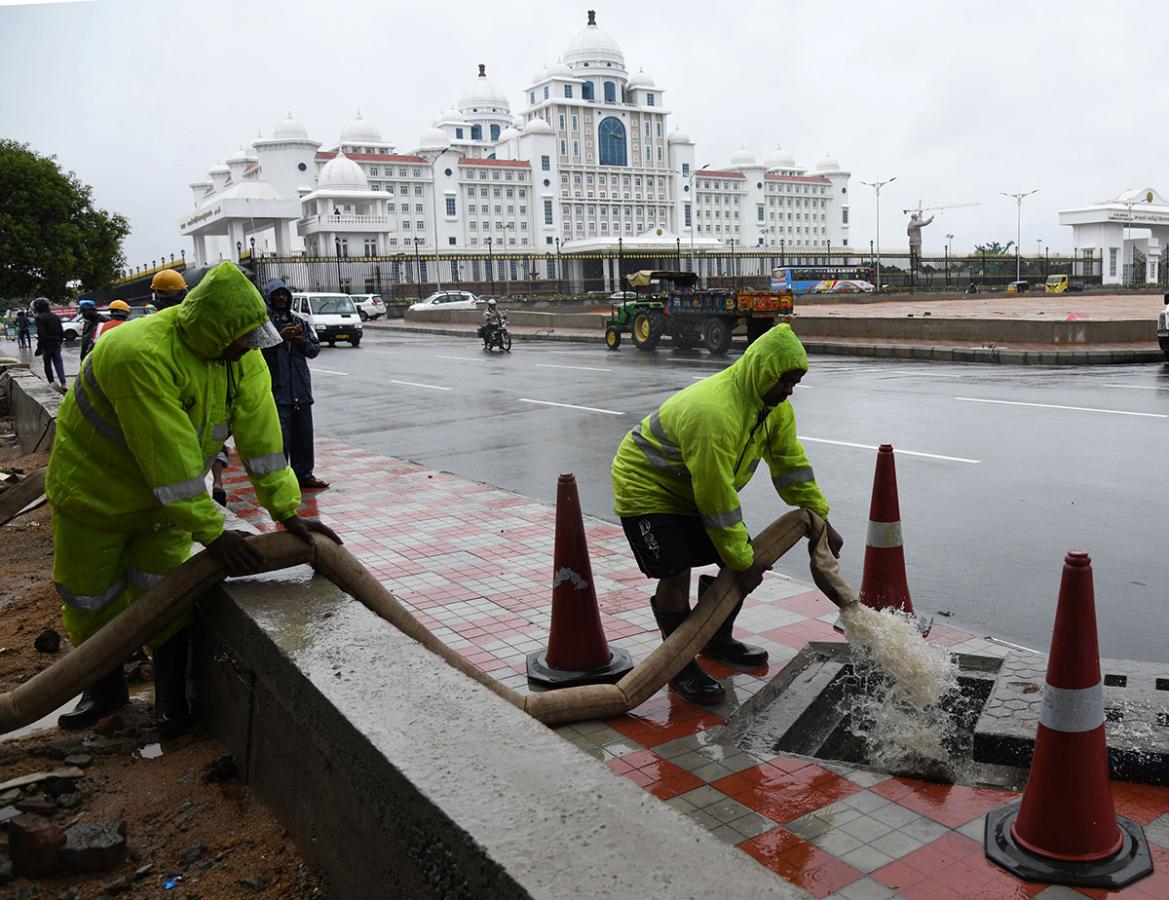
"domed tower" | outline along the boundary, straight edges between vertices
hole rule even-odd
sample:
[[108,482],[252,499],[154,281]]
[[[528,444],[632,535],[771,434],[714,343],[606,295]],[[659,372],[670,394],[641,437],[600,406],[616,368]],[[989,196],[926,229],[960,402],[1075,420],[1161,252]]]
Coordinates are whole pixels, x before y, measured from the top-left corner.
[[563,62],[577,78],[582,79],[586,85],[582,87],[583,99],[590,100],[600,103],[620,103],[624,101],[626,88],[629,79],[623,52],[617,41],[609,34],[597,26],[595,11],[589,9],[587,25],[572,38],[563,56]]
[[849,242],[849,206],[848,187],[851,173],[841,167],[837,159],[826,153],[818,162],[813,174],[827,183],[822,185],[827,232],[826,238],[838,246],[847,246]]
[[375,125],[363,118],[359,109],[354,118],[347,124],[340,134],[339,149],[344,152],[368,152],[358,149],[364,146],[379,145],[383,143],[380,132]]
[[270,138],[257,137],[253,144],[266,180],[285,198],[297,198],[299,189],[310,189],[314,182],[316,173],[315,158],[320,142],[311,139],[306,129],[290,112],[286,118],[277,123]]
[[485,64],[478,65],[478,75],[467,87],[460,99],[457,108],[468,124],[468,140],[481,146],[483,157],[490,153],[489,147],[498,141],[500,133],[512,123],[510,105],[505,95],[487,77]]

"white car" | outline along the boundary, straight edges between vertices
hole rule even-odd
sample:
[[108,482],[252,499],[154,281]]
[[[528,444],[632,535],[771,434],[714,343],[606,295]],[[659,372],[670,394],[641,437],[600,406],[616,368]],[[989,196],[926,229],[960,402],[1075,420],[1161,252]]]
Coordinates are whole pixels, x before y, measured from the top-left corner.
[[634,291],[618,291],[609,295],[608,299],[612,302],[622,302],[628,300],[636,300],[639,298],[639,294]]
[[78,316],[62,323],[65,342],[72,342],[80,338],[84,327],[85,321],[83,317]]
[[384,302],[379,294],[355,294],[351,296],[362,321],[374,320],[385,314],[386,310]]
[[356,307],[348,294],[306,292],[292,294],[292,312],[307,318],[314,328],[320,343],[333,347],[339,341],[347,341],[354,347],[358,346],[363,335],[362,325]]
[[426,310],[444,310],[477,309],[484,301],[469,291],[452,290],[436,292],[408,308],[413,311]]

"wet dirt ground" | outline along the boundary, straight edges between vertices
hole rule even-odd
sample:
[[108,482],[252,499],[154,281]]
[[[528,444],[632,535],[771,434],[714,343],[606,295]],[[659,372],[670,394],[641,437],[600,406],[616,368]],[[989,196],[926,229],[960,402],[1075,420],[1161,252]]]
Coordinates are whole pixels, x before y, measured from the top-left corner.
[[[116,895],[137,898],[215,898],[248,897],[313,898],[329,896],[324,883],[305,863],[281,825],[254,799],[223,746],[200,726],[185,735],[164,741],[153,727],[151,672],[146,659],[128,665],[132,704],[91,731],[65,732],[56,728],[52,717],[31,735],[0,740],[0,783],[16,777],[65,767],[68,756],[81,768],[74,797],[64,801],[47,796],[39,784],[12,795],[0,791],[0,819],[12,804],[39,806],[62,830],[77,822],[125,821],[128,852],[120,866],[105,872],[7,881],[8,834],[0,824],[0,896],[82,898]],[[32,642],[44,629],[60,629],[57,597],[51,582],[51,519],[45,504],[0,527],[0,690],[8,691],[70,652],[66,639],[57,653],[38,653]],[[0,419],[0,469],[15,466],[31,471],[45,463],[45,455],[23,456],[8,435],[11,423]]]

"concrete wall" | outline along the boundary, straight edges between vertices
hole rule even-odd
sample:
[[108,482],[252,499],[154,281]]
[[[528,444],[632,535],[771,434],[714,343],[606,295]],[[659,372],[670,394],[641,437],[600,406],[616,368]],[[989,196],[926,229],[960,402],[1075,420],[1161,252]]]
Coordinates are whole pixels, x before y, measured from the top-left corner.
[[329,875],[334,895],[347,898],[418,897],[708,898],[721,896],[772,897],[806,896],[527,716],[441,661],[326,582],[303,569],[229,586],[230,593],[202,602],[198,620],[197,683],[205,720],[247,770],[248,782],[311,859]]
[[55,419],[62,397],[42,379],[34,375],[23,365],[8,367],[0,367],[0,392],[6,400],[14,420],[14,424],[22,452],[26,453],[50,449],[55,431]]

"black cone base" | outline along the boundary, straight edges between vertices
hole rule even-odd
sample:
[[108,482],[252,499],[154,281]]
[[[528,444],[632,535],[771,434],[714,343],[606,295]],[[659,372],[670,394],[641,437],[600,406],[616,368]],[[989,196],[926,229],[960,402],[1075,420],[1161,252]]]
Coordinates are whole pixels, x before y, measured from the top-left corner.
[[1112,857],[1090,862],[1066,862],[1037,855],[1018,845],[1011,834],[1011,828],[1017,816],[1021,803],[1020,799],[987,813],[983,845],[987,858],[1024,881],[1087,887],[1122,888],[1152,873],[1153,865],[1144,832],[1139,824],[1118,816],[1117,821],[1123,836],[1122,848]]
[[531,653],[527,657],[527,676],[530,683],[549,688],[558,688],[601,683],[615,683],[633,668],[633,662],[628,652],[610,644],[608,646],[611,656],[609,663],[603,667],[585,670],[564,670],[551,667],[546,661],[546,650]]

